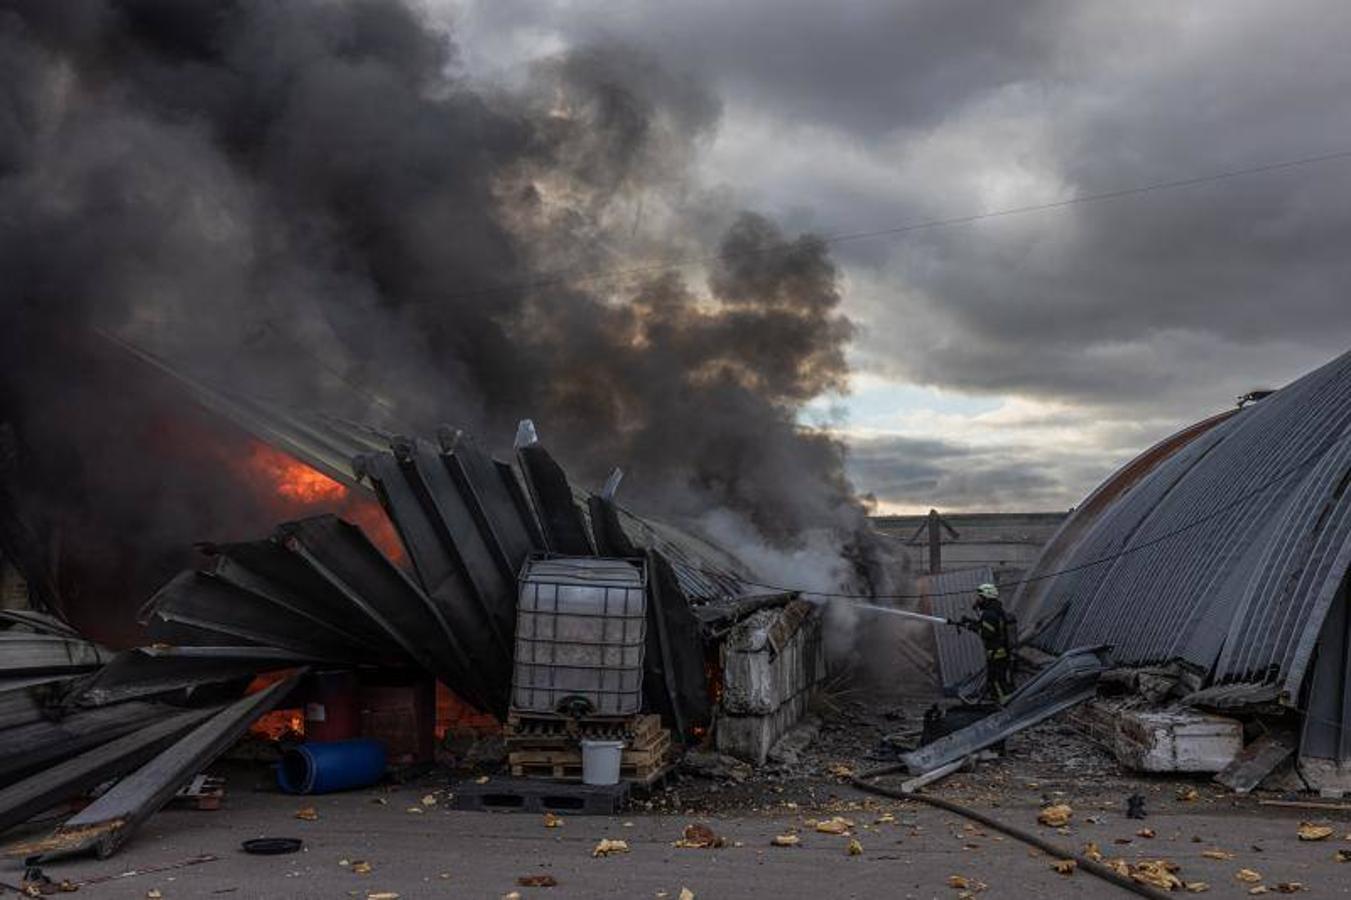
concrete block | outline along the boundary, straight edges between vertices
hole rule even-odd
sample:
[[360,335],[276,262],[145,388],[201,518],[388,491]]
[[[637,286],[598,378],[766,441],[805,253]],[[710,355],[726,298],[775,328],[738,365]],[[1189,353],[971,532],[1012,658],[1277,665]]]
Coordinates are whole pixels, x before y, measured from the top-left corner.
[[1235,719],[1186,711],[1178,712],[1150,712],[1128,711],[1121,713],[1117,719],[1113,748],[1119,761],[1130,768],[1148,772],[1217,772],[1229,766],[1243,749],[1243,725]]
[[[806,711],[810,692],[825,675],[824,651],[821,636],[821,616],[815,609],[806,615],[790,610],[801,621],[796,630],[783,637],[778,617],[786,613],[782,610],[765,610],[752,615],[729,635],[722,648],[723,691],[716,730],[717,750],[761,766],[774,744],[802,718]],[[770,636],[778,632],[783,638],[781,644]]]

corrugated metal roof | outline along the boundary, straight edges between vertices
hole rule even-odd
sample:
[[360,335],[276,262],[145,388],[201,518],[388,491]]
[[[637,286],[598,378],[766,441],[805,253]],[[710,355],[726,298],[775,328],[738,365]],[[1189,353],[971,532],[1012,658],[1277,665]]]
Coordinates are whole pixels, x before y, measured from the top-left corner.
[[1208,684],[1243,683],[1279,685],[1285,702],[1295,702],[1326,613],[1351,563],[1351,361],[1349,352],[1244,410],[1205,421],[1156,446],[1109,479],[1075,513],[1043,553],[1013,605],[1027,629],[1036,632],[1034,643],[1054,653],[1091,643],[1111,643],[1116,664],[1133,665],[1182,660],[1209,674]]

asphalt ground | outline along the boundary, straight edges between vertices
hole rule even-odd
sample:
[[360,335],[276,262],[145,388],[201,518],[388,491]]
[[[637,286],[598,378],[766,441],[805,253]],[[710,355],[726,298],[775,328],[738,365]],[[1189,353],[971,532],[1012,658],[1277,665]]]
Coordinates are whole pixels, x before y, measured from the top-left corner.
[[[1081,871],[1059,875],[1051,859],[1019,842],[922,804],[873,798],[840,783],[819,786],[799,800],[794,791],[770,792],[760,804],[737,810],[642,811],[613,817],[566,816],[556,828],[535,814],[466,812],[448,809],[444,781],[307,798],[282,795],[267,787],[265,770],[230,768],[226,802],[220,810],[165,809],[145,824],[115,858],[58,861],[44,867],[50,878],[77,880],[172,863],[205,853],[220,857],[215,861],[82,886],[76,896],[95,898],[297,898],[439,897],[500,898],[517,891],[524,898],[679,898],[685,888],[698,900],[714,898],[795,898],[1124,897],[1130,895]],[[1260,805],[1256,798],[1236,798],[1208,784],[1156,779],[1133,785],[1069,774],[1061,780],[1021,781],[1008,772],[995,781],[979,770],[953,777],[933,790],[1078,851],[1092,842],[1108,858],[1169,860],[1181,881],[1208,884],[1207,897],[1248,897],[1259,886],[1274,894],[1281,884],[1313,897],[1351,895],[1351,865],[1336,861],[1337,849],[1351,850],[1348,813],[1315,814]],[[303,853],[260,858],[241,853],[240,842],[258,836],[295,836],[305,841]],[[674,847],[688,823],[704,823],[727,843],[719,849]],[[1067,803],[1074,810],[1069,825],[1058,829],[1037,824],[1038,810],[1048,802]],[[1147,820],[1126,819],[1122,789],[1142,790],[1147,798]],[[1311,818],[1334,829],[1324,841],[1299,840],[1298,825]],[[822,833],[812,824],[838,815],[851,822],[850,835]],[[597,858],[593,850],[602,839],[625,841],[629,851]],[[18,884],[23,867],[13,860],[0,863],[0,881]],[[519,886],[519,877],[552,875],[554,887]],[[772,846],[775,835],[797,834],[798,846]],[[1260,882],[1241,882],[1235,874],[1246,867],[1261,875]],[[314,819],[296,818],[305,806],[314,809]],[[851,837],[862,851],[849,855]]]

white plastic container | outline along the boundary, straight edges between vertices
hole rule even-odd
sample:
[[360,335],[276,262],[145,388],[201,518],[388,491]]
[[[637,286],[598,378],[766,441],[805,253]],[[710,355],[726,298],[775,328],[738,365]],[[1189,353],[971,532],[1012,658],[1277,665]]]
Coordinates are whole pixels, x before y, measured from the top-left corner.
[[646,623],[646,572],[641,562],[595,558],[552,558],[528,560],[520,577],[514,655],[513,706],[517,711],[548,715],[558,715],[569,702],[579,700],[590,706],[588,716],[630,716],[641,710],[643,658]]
[[622,754],[625,743],[621,741],[599,740],[584,740],[580,741],[582,755],[583,783],[590,785],[614,785],[620,781]]

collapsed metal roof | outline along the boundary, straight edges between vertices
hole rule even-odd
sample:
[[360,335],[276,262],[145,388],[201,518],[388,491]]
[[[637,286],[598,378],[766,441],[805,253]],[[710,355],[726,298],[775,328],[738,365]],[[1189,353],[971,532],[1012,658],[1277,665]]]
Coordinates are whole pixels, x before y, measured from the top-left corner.
[[[1299,708],[1332,706],[1330,690],[1340,694],[1346,678],[1328,675],[1325,696],[1301,696],[1301,689],[1320,644],[1320,635],[1334,601],[1344,604],[1351,544],[1351,353],[1347,353],[1251,406],[1204,421],[1155,446],[1115,474],[1079,507],[1048,545],[1013,603],[1027,639],[1051,653],[1093,643],[1110,643],[1118,666],[1180,661],[1203,673],[1206,686],[1247,686]],[[1344,673],[1345,636],[1323,639],[1323,666],[1337,655],[1340,673]],[[1344,757],[1351,745],[1343,736],[1339,698],[1331,721]]]

